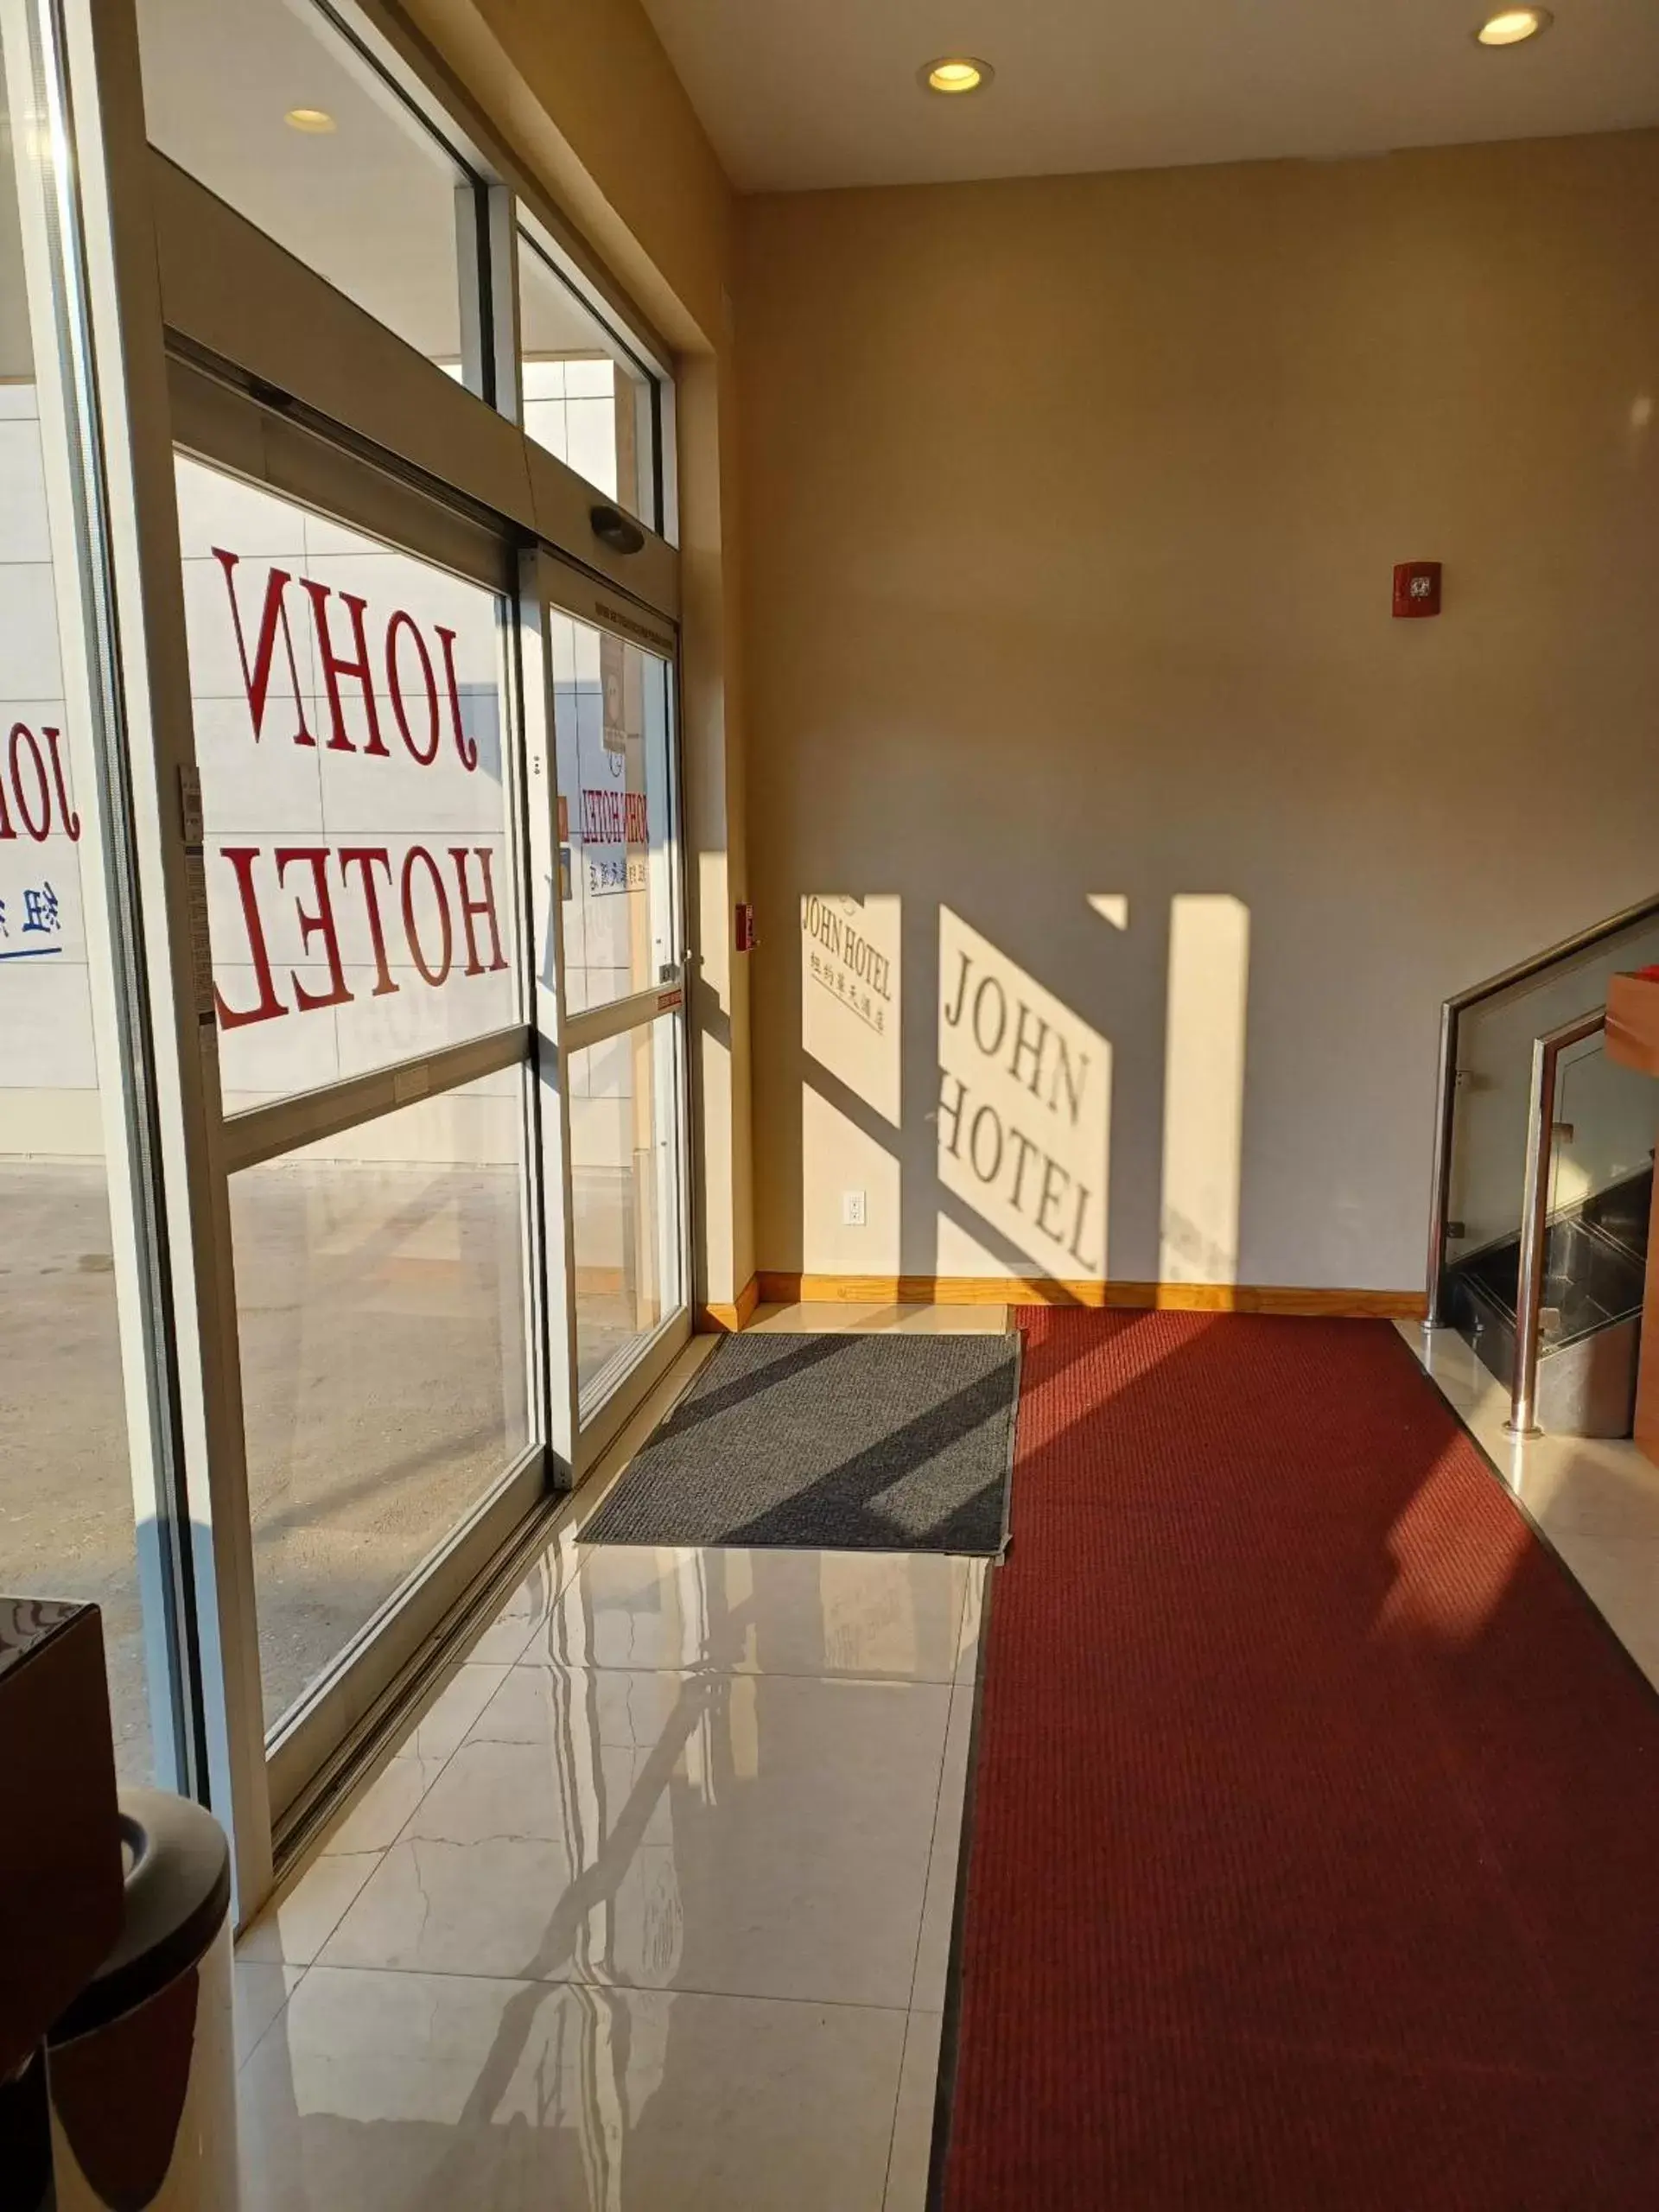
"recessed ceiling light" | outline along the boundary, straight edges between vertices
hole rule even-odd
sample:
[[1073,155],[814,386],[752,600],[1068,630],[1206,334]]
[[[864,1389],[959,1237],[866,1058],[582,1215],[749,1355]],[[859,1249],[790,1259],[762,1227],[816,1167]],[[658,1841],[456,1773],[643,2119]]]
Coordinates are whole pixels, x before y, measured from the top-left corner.
[[1549,28],[1554,19],[1550,10],[1544,7],[1528,6],[1505,10],[1489,17],[1475,34],[1478,42],[1486,47],[1506,47],[1522,43]]
[[944,57],[925,65],[918,75],[925,88],[946,96],[966,94],[988,85],[995,73],[988,62],[966,56]]
[[327,135],[336,130],[335,118],[326,111],[308,107],[296,107],[286,111],[284,122],[295,130],[309,135]]

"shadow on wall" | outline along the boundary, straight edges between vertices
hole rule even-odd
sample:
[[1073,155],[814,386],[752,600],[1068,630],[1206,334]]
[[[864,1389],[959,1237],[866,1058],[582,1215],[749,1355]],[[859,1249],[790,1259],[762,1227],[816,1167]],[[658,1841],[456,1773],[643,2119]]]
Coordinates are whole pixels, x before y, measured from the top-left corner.
[[[907,1279],[1014,1277],[1087,1291],[1108,1278],[1114,1224],[1126,1211],[1112,1185],[1115,1070],[1112,1041],[951,906],[822,892],[801,899],[799,963],[800,1111],[798,1152],[790,1163],[803,1273]],[[1159,1190],[1133,1194],[1141,1250],[1154,1228],[1160,1282],[1228,1284],[1237,1281],[1250,933],[1249,909],[1232,894],[1179,894],[1150,922],[1164,937],[1163,1069],[1137,1071],[1136,1114],[1161,1119],[1161,1141],[1141,1153],[1162,1161]],[[1138,918],[1127,895],[1101,893],[1086,900],[1104,971],[1125,964]]]

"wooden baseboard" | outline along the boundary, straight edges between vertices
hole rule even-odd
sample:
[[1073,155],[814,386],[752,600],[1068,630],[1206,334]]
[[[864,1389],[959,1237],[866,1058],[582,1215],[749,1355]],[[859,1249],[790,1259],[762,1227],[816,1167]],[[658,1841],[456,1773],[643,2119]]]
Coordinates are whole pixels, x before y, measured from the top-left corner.
[[697,1333],[736,1333],[746,1328],[761,1299],[760,1278],[753,1274],[734,1303],[702,1305],[697,1307],[695,1325]]
[[1250,1313],[1308,1318],[1329,1317],[1421,1320],[1427,1312],[1427,1298],[1421,1291],[1311,1288],[1294,1287],[1145,1283],[1107,1285],[1107,1304],[1119,1307]]
[[785,1305],[809,1302],[943,1305],[1026,1304],[1137,1310],[1177,1310],[1287,1315],[1421,1319],[1427,1308],[1421,1292],[1302,1288],[1292,1287],[970,1277],[824,1275],[766,1271],[759,1275],[760,1301]]

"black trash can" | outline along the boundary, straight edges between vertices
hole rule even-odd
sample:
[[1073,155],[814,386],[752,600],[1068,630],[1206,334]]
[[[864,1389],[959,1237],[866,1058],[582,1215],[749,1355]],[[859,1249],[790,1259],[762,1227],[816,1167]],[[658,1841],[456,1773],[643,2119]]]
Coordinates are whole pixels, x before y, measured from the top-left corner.
[[228,1845],[217,1822],[201,1807],[165,1793],[135,1789],[120,1793],[120,1819],[125,1872],[125,1919],[122,1936],[93,1978],[48,2037],[48,2063],[57,2212],[235,2212],[238,2203]]

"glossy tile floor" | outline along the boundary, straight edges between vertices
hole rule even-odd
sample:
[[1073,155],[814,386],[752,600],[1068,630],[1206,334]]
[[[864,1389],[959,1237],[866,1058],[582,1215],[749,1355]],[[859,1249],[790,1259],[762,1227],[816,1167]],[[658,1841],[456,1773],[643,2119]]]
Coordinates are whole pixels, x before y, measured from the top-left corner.
[[1549,1435],[1522,1441],[1504,1433],[1510,1393],[1490,1375],[1462,1338],[1448,1329],[1427,1337],[1416,1324],[1400,1324],[1401,1332],[1528,1512],[1649,1680],[1659,1688],[1659,1471],[1630,1441]]
[[[382,2208],[651,2208],[651,2212],[831,2212],[923,2206],[967,1761],[982,1567],[938,1556],[579,1547],[574,1534],[662,1408],[649,1408],[502,1611],[286,1894],[242,1940],[237,1967],[245,2202],[252,2212],[382,2212]],[[760,1317],[768,1328],[1006,1326],[1005,1310],[791,1307]],[[682,1389],[711,1344],[694,1344],[672,1381]]]
[[[923,2206],[975,1679],[982,1566],[941,1557],[579,1547],[574,1531],[713,1344],[701,1340],[561,1522],[544,1554],[284,1897],[242,1941],[236,1972],[248,2212],[595,2207],[673,2212]],[[1458,1338],[1401,1332],[1649,1676],[1659,1686],[1659,1473],[1629,1444],[1504,1437],[1505,1395]],[[1005,1327],[1003,1308],[763,1308],[753,1325],[769,1329]]]

